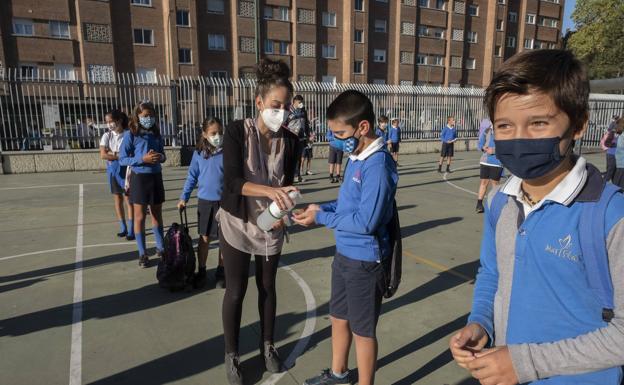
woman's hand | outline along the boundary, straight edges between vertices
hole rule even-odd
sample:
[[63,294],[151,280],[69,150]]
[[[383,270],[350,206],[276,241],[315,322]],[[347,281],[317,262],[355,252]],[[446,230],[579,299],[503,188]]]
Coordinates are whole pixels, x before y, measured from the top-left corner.
[[180,200],[177,204],[177,208],[180,210],[184,209],[186,206],[186,202],[184,200]]
[[156,152],[152,149],[150,149],[148,153],[144,155],[142,159],[144,163],[150,164],[154,164],[159,162],[161,158],[161,154],[160,154]]
[[267,187],[266,193],[266,197],[276,202],[281,211],[287,210],[295,205],[291,198],[288,195],[289,192],[294,191],[298,191],[297,187],[291,186],[285,187]]
[[272,230],[275,231],[279,230],[285,226],[284,219],[280,219],[272,226]]
[[300,225],[307,227],[315,224],[315,220],[316,214],[320,210],[320,206],[315,204],[310,204],[304,211],[298,212],[293,213],[293,218],[294,222]]

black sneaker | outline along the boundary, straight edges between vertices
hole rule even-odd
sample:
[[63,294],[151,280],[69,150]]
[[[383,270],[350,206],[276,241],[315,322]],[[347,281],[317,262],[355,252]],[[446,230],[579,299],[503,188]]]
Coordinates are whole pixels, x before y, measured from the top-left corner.
[[133,241],[135,240],[135,236],[134,234],[130,234],[126,236],[126,240],[129,241]]
[[446,170],[447,173],[453,173],[453,171],[449,168],[451,167],[447,167]]
[[350,371],[348,372],[347,376],[343,378],[339,378],[333,375],[331,369],[325,369],[321,374],[315,377],[308,379],[304,382],[304,385],[323,385],[346,384],[353,384]]
[[225,367],[227,379],[230,385],[243,385],[242,373],[240,369],[240,361],[238,356],[234,353],[225,353]]
[[281,372],[282,364],[277,351],[275,347],[272,343],[265,341],[261,350],[265,363],[266,368],[268,372],[273,373],[277,373]]
[[193,287],[197,289],[203,288],[206,284],[207,280],[207,276],[205,268],[202,269],[200,268],[197,273],[194,274],[193,279]]
[[118,236],[116,237],[122,238],[127,236],[127,231],[124,231],[120,232],[116,234]]
[[330,182],[330,183],[334,184],[339,182],[339,178],[337,177],[333,177]]
[[476,207],[476,212],[479,213],[484,213],[484,207],[481,201],[478,201]]
[[144,268],[145,268],[149,266],[149,258],[145,255],[143,255],[139,257],[139,267]]
[[442,166],[439,166],[438,169],[438,173],[442,173]]
[[216,287],[223,288],[223,290],[226,286],[224,268],[223,266],[217,266],[216,272],[215,273],[215,277]]

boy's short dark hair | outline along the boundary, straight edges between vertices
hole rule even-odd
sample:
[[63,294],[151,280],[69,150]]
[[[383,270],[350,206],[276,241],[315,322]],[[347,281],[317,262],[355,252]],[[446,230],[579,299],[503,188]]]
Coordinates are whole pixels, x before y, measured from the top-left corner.
[[378,118],[378,122],[383,122],[387,123],[389,120],[388,116],[382,115]]
[[495,120],[494,114],[496,105],[500,98],[507,93],[522,95],[526,95],[533,91],[537,91],[550,96],[557,107],[567,115],[574,130],[579,132],[589,117],[589,81],[585,70],[582,64],[569,50],[545,50],[525,51],[514,56],[503,64],[498,72],[494,76],[486,91],[484,103],[490,115],[491,121]]
[[303,102],[304,100],[303,96],[299,94],[297,95],[293,98],[294,101],[298,101]]
[[371,128],[374,127],[375,121],[375,115],[372,103],[368,97],[359,91],[353,90],[347,90],[336,97],[328,107],[327,110],[327,120],[340,120],[349,125],[357,129],[359,122],[364,120],[369,122]]

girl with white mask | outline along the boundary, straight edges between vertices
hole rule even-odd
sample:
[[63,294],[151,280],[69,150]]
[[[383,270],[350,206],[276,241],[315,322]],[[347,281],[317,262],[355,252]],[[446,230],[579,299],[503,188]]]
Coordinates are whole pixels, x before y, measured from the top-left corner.
[[263,232],[256,223],[258,217],[274,200],[282,210],[292,207],[293,203],[287,193],[297,189],[292,186],[295,172],[297,136],[283,128],[288,115],[294,87],[289,80],[290,70],[284,62],[264,59],[257,68],[257,83],[255,103],[258,113],[256,117],[233,122],[226,128],[223,142],[224,188],[220,209],[216,216],[220,226],[220,245],[223,258],[227,283],[223,303],[223,322],[225,342],[225,367],[229,384],[243,384],[238,351],[242,306],[247,286],[251,254],[255,255],[256,283],[259,293],[258,303],[261,328],[260,351],[268,371],[277,372],[282,371],[281,362],[273,342],[276,307],[275,280],[284,238],[283,221],[278,221],[271,232]]

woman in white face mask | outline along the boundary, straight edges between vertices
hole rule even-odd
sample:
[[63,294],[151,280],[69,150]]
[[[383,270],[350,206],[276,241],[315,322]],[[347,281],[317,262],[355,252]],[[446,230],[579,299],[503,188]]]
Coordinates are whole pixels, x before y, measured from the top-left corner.
[[284,237],[282,221],[278,221],[271,232],[263,232],[256,223],[258,217],[273,200],[283,210],[293,205],[287,193],[297,189],[292,186],[295,172],[297,137],[284,127],[293,93],[293,87],[289,80],[290,71],[284,62],[265,59],[259,64],[257,72],[256,107],[258,111],[257,117],[233,122],[227,127],[224,137],[224,191],[217,219],[220,225],[220,245],[225,267],[226,289],[223,304],[223,323],[225,339],[225,364],[229,384],[243,384],[242,375],[239,365],[238,344],[243,299],[246,291],[251,254],[255,255],[256,281],[259,293],[259,308],[261,324],[261,338],[259,345],[268,371],[279,372],[282,368],[273,340],[276,305],[275,280]]
[[[180,210],[185,208],[193,189],[198,185],[197,223],[200,237],[198,243],[198,271],[194,278],[194,285],[197,289],[206,285],[206,265],[210,240],[217,237],[218,230],[215,217],[218,210],[223,188],[223,154],[222,150],[223,126],[219,118],[208,118],[203,122],[201,134],[198,139],[188,171],[188,175],[177,205]],[[225,287],[225,279],[222,259],[220,257],[215,275],[216,287]]]

